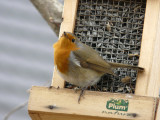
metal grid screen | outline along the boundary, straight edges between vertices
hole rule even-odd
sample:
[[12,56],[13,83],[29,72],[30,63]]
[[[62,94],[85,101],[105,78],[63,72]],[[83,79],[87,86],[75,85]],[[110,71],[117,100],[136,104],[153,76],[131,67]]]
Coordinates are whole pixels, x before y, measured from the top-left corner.
[[[84,43],[90,46],[94,49],[99,52],[102,57],[106,60],[112,62],[120,63],[129,64],[137,66],[139,58],[140,52],[142,34],[146,3],[146,0],[79,0],[79,2],[75,27],[74,34]],[[137,74],[137,71],[125,68],[118,68],[114,71],[117,76],[112,76],[107,74],[102,77],[100,82],[95,86],[90,87],[90,90],[106,91],[111,92],[134,93]]]

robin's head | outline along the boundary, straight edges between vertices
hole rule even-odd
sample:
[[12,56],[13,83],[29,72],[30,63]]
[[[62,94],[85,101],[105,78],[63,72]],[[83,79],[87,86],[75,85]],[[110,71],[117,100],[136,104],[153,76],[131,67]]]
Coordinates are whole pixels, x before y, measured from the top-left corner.
[[63,48],[67,50],[72,50],[70,51],[77,50],[77,47],[75,43],[77,40],[77,39],[75,35],[69,32],[64,32],[58,41],[54,44],[54,48],[59,47],[62,49]]
[[68,39],[69,41],[70,39],[70,42],[74,43],[76,41],[77,37],[73,34],[69,32],[64,32],[62,36]]

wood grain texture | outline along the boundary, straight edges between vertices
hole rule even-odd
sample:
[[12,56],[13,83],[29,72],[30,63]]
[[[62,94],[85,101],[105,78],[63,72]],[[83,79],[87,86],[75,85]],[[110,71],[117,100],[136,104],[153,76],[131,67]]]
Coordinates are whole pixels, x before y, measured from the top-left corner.
[[[59,37],[61,37],[61,36],[64,31],[68,32],[72,32],[73,34],[75,24],[75,20],[77,11],[78,4],[78,0],[65,0],[64,2],[63,15],[62,13],[63,22],[61,24],[60,32]],[[55,68],[54,69],[54,70],[52,82],[51,86],[63,88],[65,84],[64,80],[59,76]]]
[[147,3],[145,17],[143,33],[142,40],[140,57],[139,62],[139,66],[144,67],[145,69],[145,70],[142,74],[138,74],[138,77],[136,85],[135,94],[138,95],[152,96],[157,97],[159,96],[160,80],[160,0],[147,0]]
[[[74,90],[68,89],[50,89],[43,87],[38,87],[34,86],[31,90],[30,95],[29,102],[28,106],[29,114],[39,114],[41,119],[44,120],[50,120],[54,118],[54,120],[63,120],[65,115],[66,116],[68,117],[67,120],[75,120],[75,118],[79,118],[81,120],[80,118],[84,118],[87,120],[91,120],[91,118],[95,118],[98,120],[103,120],[104,118],[121,119],[125,119],[146,120],[153,120],[155,115],[156,101],[158,99],[151,97],[145,97],[133,95],[125,94],[120,94],[110,93],[87,91],[85,92],[84,99],[83,97],[80,104],[78,104],[79,91],[77,94]],[[106,102],[112,98],[115,99],[121,99],[128,100],[129,102],[128,111],[126,112],[124,111],[119,111],[106,109]],[[128,114],[133,114],[133,113],[137,115],[136,117],[131,116],[127,116],[127,112]],[[52,109],[48,109],[50,108],[46,107],[53,104],[54,108]],[[124,114],[126,115],[121,115]]]
[[[55,113],[51,114],[42,114],[44,113],[40,114],[41,119],[44,120],[53,120],[54,117],[54,120],[106,120],[106,118],[98,117],[91,117],[79,115],[74,115],[60,114],[53,114]],[[107,120],[119,120],[121,119],[107,118]]]
[[160,99],[159,99],[157,107],[156,113],[155,117],[156,115],[155,120],[160,120]]
[[32,119],[33,120],[41,120],[40,116],[38,116],[40,115],[36,113],[32,113],[30,114],[29,114]]

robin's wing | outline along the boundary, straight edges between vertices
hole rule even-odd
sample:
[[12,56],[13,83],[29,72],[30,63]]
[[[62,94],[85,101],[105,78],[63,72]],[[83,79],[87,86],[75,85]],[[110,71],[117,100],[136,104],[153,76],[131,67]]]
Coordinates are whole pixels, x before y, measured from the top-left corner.
[[88,46],[82,43],[78,43],[81,45],[77,46],[81,48],[75,51],[72,51],[73,55],[74,53],[75,59],[77,59],[78,60],[81,66],[82,67],[95,70],[95,71],[104,73],[108,73],[114,75],[113,71],[112,70],[110,65],[100,57],[98,53],[94,50]]

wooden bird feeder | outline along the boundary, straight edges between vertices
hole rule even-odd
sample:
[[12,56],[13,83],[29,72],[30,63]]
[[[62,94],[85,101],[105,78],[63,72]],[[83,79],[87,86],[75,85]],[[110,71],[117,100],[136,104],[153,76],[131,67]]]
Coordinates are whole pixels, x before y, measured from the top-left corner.
[[[77,102],[79,94],[74,92],[74,90],[65,88],[65,83],[63,79],[58,75],[56,69],[54,72],[51,86],[54,86],[56,88],[49,89],[47,87],[43,87],[33,86],[31,90],[30,95],[28,107],[29,114],[32,120],[98,120],[117,120],[121,119],[126,120],[130,119],[139,120],[160,120],[159,90],[160,86],[160,0],[88,0],[64,0],[63,21],[61,24],[60,35],[65,31],[75,33],[83,42],[92,46],[99,48],[101,55],[105,58],[106,57],[103,52],[106,51],[107,45],[109,46],[112,41],[110,54],[109,52],[104,52],[110,57],[109,61],[114,61],[115,54],[118,55],[117,53],[124,54],[133,54],[126,48],[137,50],[139,49],[140,53],[139,61],[138,65],[146,69],[144,72],[138,74],[134,91],[134,94],[130,94],[129,92],[123,93],[125,92],[116,93],[114,92],[119,90],[120,86],[113,88],[111,92],[104,92],[103,88],[99,91],[86,91],[84,97],[81,101],[80,104]],[[124,47],[124,50],[113,54],[111,54],[115,52],[113,47],[120,49]],[[117,18],[117,15],[124,15],[122,19]],[[123,54],[123,57],[119,57],[122,62],[125,58]],[[134,76],[135,73],[131,71],[130,73],[124,75],[130,74]],[[134,65],[134,60],[136,59],[131,59],[132,64]],[[137,21],[144,18],[144,22]],[[120,35],[115,31],[121,28],[119,31]],[[133,39],[132,43],[128,42],[128,39],[131,40]],[[118,44],[124,42],[125,46]],[[109,38],[104,41],[105,36]],[[128,13],[126,16],[125,13],[128,9]],[[125,57],[129,62],[130,58]],[[140,40],[140,44],[136,41],[136,40]],[[120,74],[124,72],[120,69]],[[138,24],[134,23],[136,19]],[[117,63],[119,59],[117,57],[116,61]],[[146,14],[143,16],[142,11]],[[135,7],[132,3],[136,3]],[[133,13],[137,13],[135,17]],[[117,19],[121,22],[116,22]],[[58,86],[61,89],[56,89]],[[142,3],[143,5],[136,5]],[[123,36],[127,34],[130,36]],[[91,39],[90,42],[86,40]],[[130,85],[134,86],[131,82]],[[118,8],[118,11],[114,10]],[[128,29],[129,26],[132,29]],[[98,33],[94,32],[98,30]],[[127,90],[123,88],[123,91]],[[117,39],[119,41],[116,43]],[[104,27],[106,24],[106,28]],[[113,44],[116,46],[112,46]],[[111,87],[109,90],[111,91]],[[135,46],[131,45],[134,44]]]

